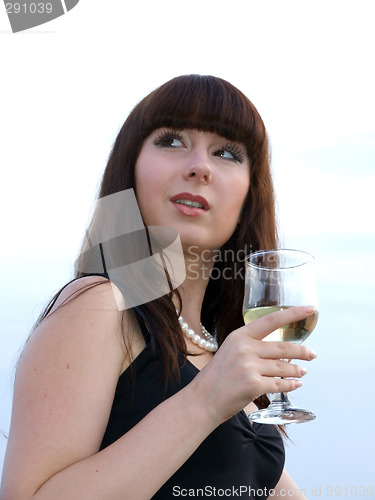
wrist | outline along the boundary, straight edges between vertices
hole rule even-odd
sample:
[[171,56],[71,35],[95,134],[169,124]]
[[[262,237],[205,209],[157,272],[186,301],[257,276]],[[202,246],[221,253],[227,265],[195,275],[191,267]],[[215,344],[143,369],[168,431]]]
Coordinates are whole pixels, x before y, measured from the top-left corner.
[[205,429],[207,435],[213,431],[217,427],[224,422],[226,418],[222,418],[217,410],[217,406],[210,396],[210,392],[206,387],[202,377],[198,374],[181,392],[184,392],[183,400],[187,417],[199,425],[200,429]]

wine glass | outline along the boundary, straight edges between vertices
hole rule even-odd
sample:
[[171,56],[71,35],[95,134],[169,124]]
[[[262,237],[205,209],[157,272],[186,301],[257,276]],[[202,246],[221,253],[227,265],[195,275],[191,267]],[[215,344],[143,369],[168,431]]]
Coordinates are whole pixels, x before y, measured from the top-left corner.
[[[245,294],[243,308],[243,313],[245,325],[270,313],[286,309],[293,306],[310,305],[314,307],[314,313],[305,319],[288,324],[276,330],[262,340],[267,341],[285,341],[297,343],[302,343],[311,333],[315,327],[318,319],[314,258],[306,252],[289,249],[278,249],[254,252],[247,257],[246,264]],[[293,406],[286,393],[273,394],[272,402],[267,408],[258,410],[249,414],[249,419],[253,422],[281,425],[289,423],[299,423],[312,420],[316,417],[313,412]]]

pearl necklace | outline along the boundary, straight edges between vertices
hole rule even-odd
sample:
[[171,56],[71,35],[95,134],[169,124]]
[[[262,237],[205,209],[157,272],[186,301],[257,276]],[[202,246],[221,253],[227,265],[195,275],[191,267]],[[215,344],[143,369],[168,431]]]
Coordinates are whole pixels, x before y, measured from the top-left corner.
[[218,344],[215,338],[206,330],[204,326],[200,322],[201,331],[204,338],[199,335],[195,333],[195,331],[189,328],[188,324],[184,321],[181,315],[178,318],[179,323],[184,334],[188,338],[195,344],[204,349],[210,352],[216,352],[218,349]]

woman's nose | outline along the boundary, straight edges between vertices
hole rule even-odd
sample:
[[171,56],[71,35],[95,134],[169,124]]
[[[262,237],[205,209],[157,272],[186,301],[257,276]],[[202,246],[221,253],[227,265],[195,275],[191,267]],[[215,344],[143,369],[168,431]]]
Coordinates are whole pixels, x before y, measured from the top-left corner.
[[188,161],[184,171],[184,177],[186,180],[190,180],[194,179],[205,184],[210,184],[212,177],[212,171],[209,159],[207,152],[197,152],[192,154]]

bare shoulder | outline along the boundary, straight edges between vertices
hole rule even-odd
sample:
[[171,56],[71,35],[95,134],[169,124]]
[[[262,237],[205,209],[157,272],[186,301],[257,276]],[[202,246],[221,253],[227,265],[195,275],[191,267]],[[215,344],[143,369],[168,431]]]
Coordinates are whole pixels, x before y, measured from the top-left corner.
[[119,311],[110,281],[102,276],[90,276],[75,280],[63,288],[49,313],[34,331],[26,345],[25,352],[32,351],[34,346],[38,346],[38,350],[48,351],[50,355],[54,355],[56,347],[60,353],[70,348],[79,353],[82,360],[86,353],[90,358],[97,345],[101,350],[104,343],[109,350],[119,351],[119,358],[124,356],[122,337],[123,311]]
[[[60,307],[72,302],[75,299],[84,299],[84,302],[87,306],[89,302],[95,302],[97,303],[92,305],[100,306],[103,310],[104,305],[108,309],[116,310],[114,296],[113,287],[108,278],[100,275],[90,276],[86,276],[72,281],[62,288],[51,310],[51,313],[57,311]],[[98,303],[102,301],[102,305]]]
[[[121,348],[123,361],[121,371],[125,370],[133,359],[141,352],[145,345],[138,322],[132,309],[126,309],[123,297],[117,286],[104,277],[99,275],[84,277],[73,281],[63,288],[45,321],[45,326],[50,329],[52,323],[63,323],[67,325],[74,322],[74,328],[69,329],[73,335],[79,325],[82,333],[90,333],[90,341],[111,342]],[[82,329],[81,321],[87,326]],[[94,333],[96,338],[91,338]]]
[[4,466],[4,488],[17,492],[13,498],[26,498],[34,492],[49,478],[64,468],[97,452],[100,446],[108,420],[119,376],[123,369],[126,357],[123,334],[132,336],[134,322],[130,312],[118,310],[110,281],[100,277],[87,277],[72,282],[62,291],[53,309],[34,331],[26,344],[20,359],[15,382],[12,416],[6,458]]

